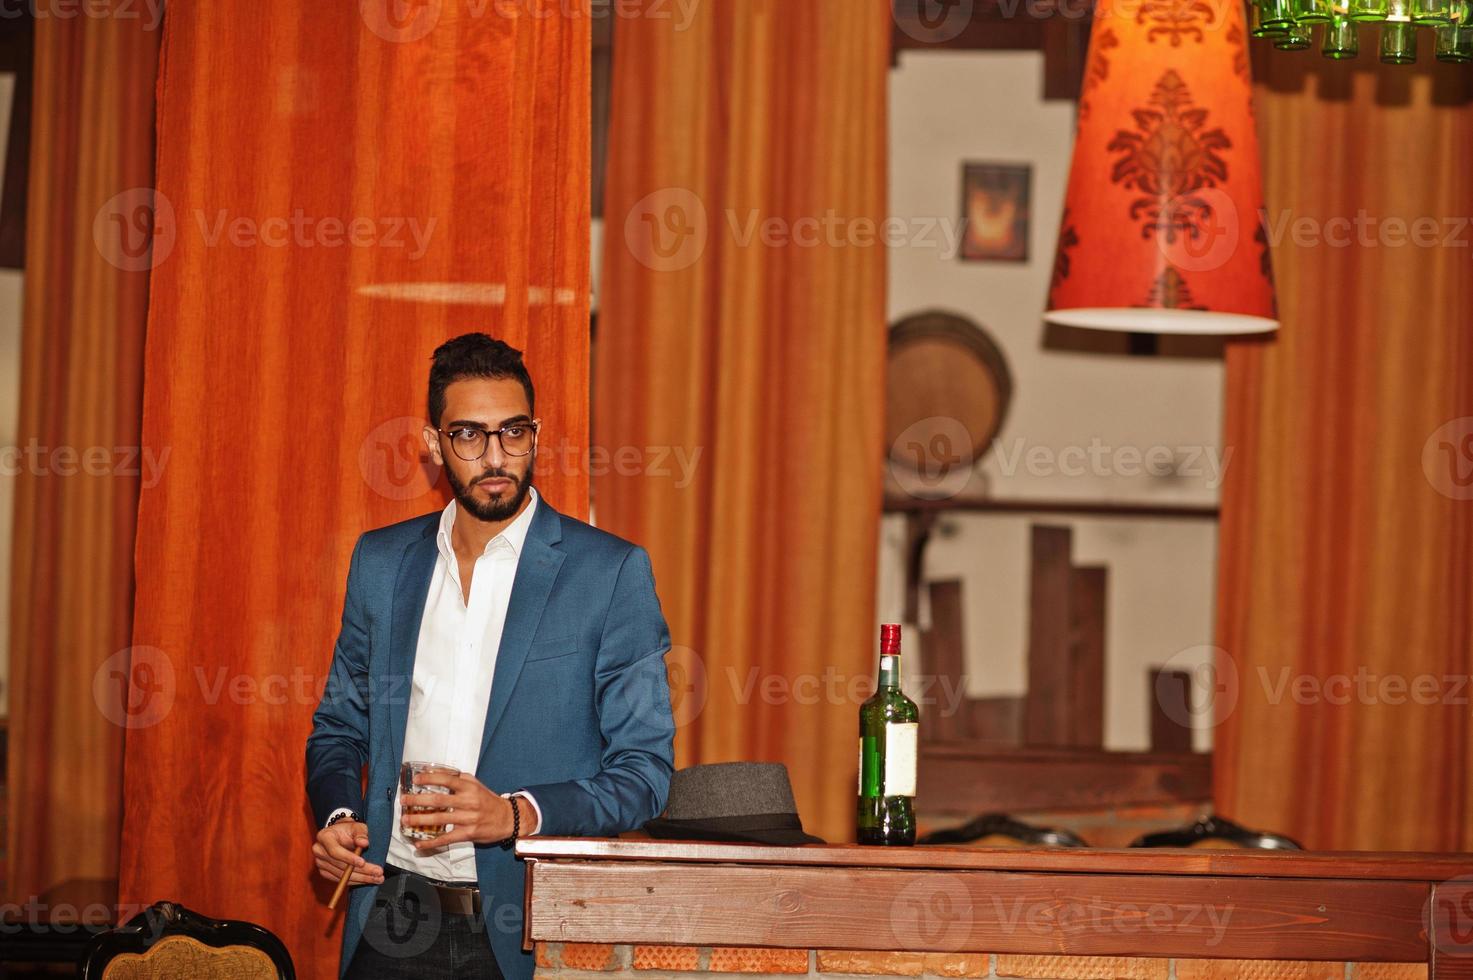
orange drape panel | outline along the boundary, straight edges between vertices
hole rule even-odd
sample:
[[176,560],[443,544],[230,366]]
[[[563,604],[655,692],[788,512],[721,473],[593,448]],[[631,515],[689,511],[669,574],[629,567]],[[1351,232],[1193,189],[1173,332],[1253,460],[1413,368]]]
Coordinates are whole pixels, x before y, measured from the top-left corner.
[[[1433,71],[1327,65],[1273,57],[1260,66],[1259,121],[1266,166],[1267,222],[1280,282],[1282,333],[1274,342],[1235,344],[1228,356],[1226,444],[1235,452],[1223,492],[1219,643],[1236,664],[1236,683],[1221,687],[1216,789],[1219,810],[1256,826],[1290,833],[1314,848],[1473,849],[1473,782],[1466,767],[1473,745],[1466,677],[1473,672],[1473,490],[1473,316],[1466,216],[1473,215],[1473,187],[1465,164],[1473,155],[1473,80],[1453,65]],[[1409,238],[1422,219],[1420,246]]]
[[688,26],[656,18],[620,21],[615,50],[603,276],[596,360],[596,443],[610,455],[594,458],[595,508],[600,525],[649,547],[676,650],[670,659],[677,719],[677,764],[749,759],[786,762],[806,828],[834,840],[852,839],[857,705],[852,692],[873,673],[877,647],[873,626],[877,526],[880,513],[886,256],[872,235],[886,205],[886,89],[890,22],[884,0],[744,1],[698,5]]
[[[336,635],[350,550],[361,531],[443,506],[442,492],[417,475],[429,355],[448,336],[480,328],[527,349],[548,448],[587,446],[589,78],[590,31],[587,17],[509,15],[527,5],[296,3],[249,0],[191,0],[170,5],[160,72],[158,190],[172,208],[172,251],[154,269],[146,363],[144,435],[173,449],[164,480],[141,496],[134,658],[149,663],[152,678],[133,672],[139,700],[156,699],[127,737],[122,895],[125,902],[174,898],[209,915],[252,919],[284,937],[303,977],[334,977],[338,944],[308,852],[314,834],[303,787],[304,743]],[[549,454],[538,483],[551,503],[575,515],[586,513],[586,470],[567,454]]]
[[37,18],[25,282],[19,429],[11,576],[8,894],[22,903],[72,879],[98,883],[70,893],[110,903],[117,876],[124,729],[115,724],[124,689],[109,675],[108,658],[129,645],[133,598],[132,558],[139,483],[153,474],[140,465],[139,434],[148,274],[146,221],[153,166],[153,96],[159,34],[132,4],[117,3],[136,15]]

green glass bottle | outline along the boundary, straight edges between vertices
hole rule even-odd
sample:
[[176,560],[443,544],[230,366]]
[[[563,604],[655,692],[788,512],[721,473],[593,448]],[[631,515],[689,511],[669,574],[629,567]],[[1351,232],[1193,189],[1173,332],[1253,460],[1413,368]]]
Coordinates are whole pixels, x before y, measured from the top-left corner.
[[1252,38],[1268,38],[1281,36],[1287,32],[1287,26],[1267,26],[1264,22],[1264,12],[1262,7],[1256,3],[1250,6],[1250,26],[1249,33]]
[[1437,29],[1436,57],[1439,61],[1451,63],[1466,64],[1473,60],[1473,27],[1461,27],[1455,24]]
[[914,845],[916,830],[914,809],[919,713],[918,706],[901,691],[900,648],[900,626],[894,623],[881,626],[881,650],[878,685],[875,694],[861,705],[859,713],[859,777],[857,815],[857,839],[860,844],[889,845]]
[[1297,51],[1306,49],[1311,45],[1312,37],[1310,24],[1296,23],[1289,28],[1285,34],[1274,39],[1272,43],[1276,49],[1288,51]]
[[1388,19],[1390,7],[1389,0],[1350,0],[1349,7],[1349,16],[1351,20],[1361,23],[1383,22]]
[[1411,64],[1417,62],[1417,41],[1416,28],[1407,21],[1388,21],[1382,28],[1380,58],[1383,63],[1402,65]]
[[1413,24],[1419,26],[1440,27],[1453,23],[1457,12],[1450,0],[1412,0],[1410,7],[1410,17]]
[[1325,29],[1322,44],[1322,53],[1325,57],[1335,60],[1343,60],[1357,57],[1359,50],[1356,24],[1347,18],[1337,16],[1330,26]]
[[1281,32],[1286,31],[1294,22],[1292,5],[1291,0],[1262,0],[1259,6],[1261,12],[1258,24],[1259,31]]
[[1331,21],[1334,13],[1330,0],[1296,0],[1295,7],[1295,20],[1300,24],[1327,23]]

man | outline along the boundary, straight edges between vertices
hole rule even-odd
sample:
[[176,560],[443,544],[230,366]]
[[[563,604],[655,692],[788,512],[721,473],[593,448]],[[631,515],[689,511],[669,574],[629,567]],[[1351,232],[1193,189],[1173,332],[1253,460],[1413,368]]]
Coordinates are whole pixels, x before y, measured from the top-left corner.
[[[533,384],[518,351],[482,333],[451,339],[434,352],[425,445],[447,477],[455,498],[443,511],[366,533],[359,539],[351,561],[341,627],[327,687],[307,743],[308,792],[319,828],[313,850],[321,875],[335,882],[351,864],[351,898],[343,939],[342,974],[352,980],[387,978],[531,977],[533,964],[522,948],[523,867],[509,850],[514,837],[534,834],[609,836],[641,825],[664,809],[672,767],[673,727],[663,657],[670,643],[644,550],[556,512],[532,487],[538,432]],[[398,775],[402,761],[444,762],[462,775],[422,774],[416,782],[450,792],[430,798],[450,813],[401,813]],[[436,840],[418,841],[403,830],[449,822],[449,831]]]

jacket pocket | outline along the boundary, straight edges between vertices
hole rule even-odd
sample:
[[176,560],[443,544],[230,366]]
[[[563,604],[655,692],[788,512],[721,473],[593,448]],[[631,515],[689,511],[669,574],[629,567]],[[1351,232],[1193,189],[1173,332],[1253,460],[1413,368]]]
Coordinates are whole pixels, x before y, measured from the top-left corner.
[[578,652],[577,636],[569,635],[560,637],[534,641],[528,650],[527,662],[551,660],[573,655]]

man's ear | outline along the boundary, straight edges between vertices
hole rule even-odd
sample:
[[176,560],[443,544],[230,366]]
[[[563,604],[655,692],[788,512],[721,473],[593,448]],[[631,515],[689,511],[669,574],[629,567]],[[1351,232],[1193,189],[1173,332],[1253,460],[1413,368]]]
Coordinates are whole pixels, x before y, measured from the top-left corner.
[[431,459],[438,466],[444,466],[444,461],[440,446],[437,429],[427,424],[421,432]]

